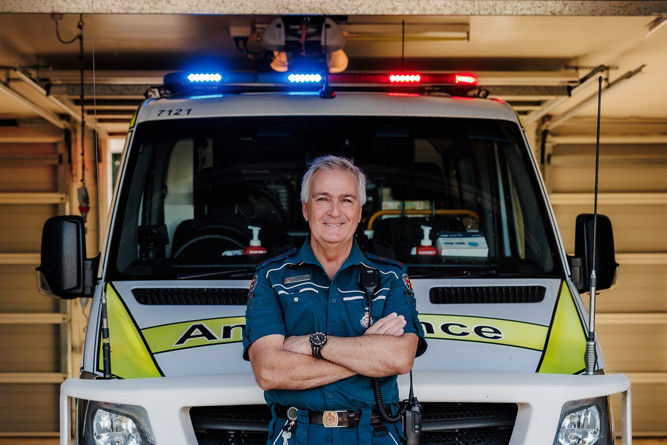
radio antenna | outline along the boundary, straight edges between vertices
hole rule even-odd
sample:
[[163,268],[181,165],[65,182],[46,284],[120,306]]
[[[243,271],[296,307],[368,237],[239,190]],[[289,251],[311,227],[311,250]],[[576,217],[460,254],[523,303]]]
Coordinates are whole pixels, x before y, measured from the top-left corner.
[[327,36],[328,32],[327,21],[327,17],[325,14],[324,19],[322,26],[323,32],[323,40],[324,63],[325,67],[323,75],[323,83],[322,87],[319,92],[319,97],[329,99],[335,98],[336,94],[331,87],[329,83],[329,62],[328,57]]
[[103,289],[101,297],[101,329],[102,347],[103,369],[103,376],[106,380],[111,378],[111,360],[110,341],[109,334],[107,304],[106,289]]
[[595,340],[595,311],[597,279],[596,271],[597,261],[597,215],[599,172],[600,128],[601,101],[602,87],[602,76],[598,77],[598,85],[597,126],[596,145],[595,168],[594,202],[593,225],[592,258],[590,281],[590,285],[589,324],[589,328],[586,345],[585,358],[585,373],[588,375],[594,375],[597,361],[597,354]]

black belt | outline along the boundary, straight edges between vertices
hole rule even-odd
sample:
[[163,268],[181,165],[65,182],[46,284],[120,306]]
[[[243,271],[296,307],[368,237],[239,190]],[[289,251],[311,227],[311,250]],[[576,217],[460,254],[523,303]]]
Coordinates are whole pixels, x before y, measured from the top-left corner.
[[[321,425],[328,428],[349,428],[356,427],[359,423],[362,412],[361,410],[332,410],[320,412],[309,411],[309,423]],[[275,409],[277,417],[292,420],[297,420],[290,417],[295,417],[296,411],[290,412],[293,408],[276,404]],[[374,412],[372,412],[370,422],[372,424],[378,424],[382,423],[380,417]]]

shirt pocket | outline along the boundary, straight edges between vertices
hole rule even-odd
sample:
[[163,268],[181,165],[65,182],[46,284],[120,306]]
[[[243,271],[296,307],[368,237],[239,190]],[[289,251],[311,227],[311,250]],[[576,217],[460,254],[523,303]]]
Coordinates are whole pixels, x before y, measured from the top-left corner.
[[321,301],[326,301],[324,290],[313,285],[305,284],[301,286],[288,288],[278,288],[276,291],[282,307],[284,316],[286,332],[286,336],[303,335],[311,334],[322,328],[318,320],[317,314],[325,312],[325,308],[321,307]]
[[[368,303],[368,299],[364,293],[360,291],[358,292],[350,292],[343,296],[343,300],[348,319],[350,322],[355,335],[362,335],[369,326]],[[383,317],[384,303],[386,299],[386,291],[381,295],[377,292],[373,299],[371,307],[372,313],[372,321],[375,322]]]

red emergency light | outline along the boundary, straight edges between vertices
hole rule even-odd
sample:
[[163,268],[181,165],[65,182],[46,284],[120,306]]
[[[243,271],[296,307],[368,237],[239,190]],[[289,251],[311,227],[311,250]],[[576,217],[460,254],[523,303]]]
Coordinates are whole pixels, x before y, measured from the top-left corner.
[[389,83],[410,84],[416,84],[421,83],[423,77],[419,74],[409,74],[402,73],[398,74],[389,74]]
[[429,73],[407,72],[394,72],[389,74],[369,73],[346,73],[330,74],[328,77],[329,82],[334,86],[357,85],[368,85],[385,86],[399,89],[408,87],[428,87],[426,86],[451,88],[453,92],[460,93],[467,92],[476,88],[478,81],[477,77],[473,74],[467,73]]

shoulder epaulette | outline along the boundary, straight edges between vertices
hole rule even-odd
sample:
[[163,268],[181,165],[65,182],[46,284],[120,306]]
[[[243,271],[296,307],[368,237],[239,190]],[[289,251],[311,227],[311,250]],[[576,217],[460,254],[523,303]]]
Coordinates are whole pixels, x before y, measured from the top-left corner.
[[404,268],[404,264],[399,261],[396,260],[383,257],[367,252],[365,252],[365,254],[368,258],[372,260],[389,264],[394,265],[400,268]]
[[267,265],[287,258],[294,255],[297,251],[297,247],[296,249],[295,247],[284,253],[266,260],[261,263],[257,266],[258,269],[263,267]]

